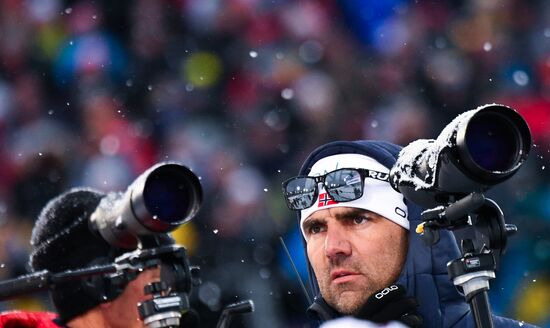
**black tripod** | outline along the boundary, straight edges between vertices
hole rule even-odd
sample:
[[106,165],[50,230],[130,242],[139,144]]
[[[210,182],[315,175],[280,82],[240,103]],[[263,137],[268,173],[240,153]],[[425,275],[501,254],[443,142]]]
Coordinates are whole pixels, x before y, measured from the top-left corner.
[[494,278],[501,254],[505,252],[507,237],[518,231],[515,225],[505,224],[503,214],[500,208],[494,201],[485,198],[483,194],[475,192],[447,206],[440,206],[423,212],[421,216],[423,222],[416,230],[422,234],[422,239],[430,245],[436,244],[439,239],[439,229],[456,230],[456,236],[460,235],[462,257],[451,261],[446,265],[449,276],[455,285],[461,289],[474,315],[476,327],[481,328],[492,328],[493,324],[487,292],[489,288],[489,280]]

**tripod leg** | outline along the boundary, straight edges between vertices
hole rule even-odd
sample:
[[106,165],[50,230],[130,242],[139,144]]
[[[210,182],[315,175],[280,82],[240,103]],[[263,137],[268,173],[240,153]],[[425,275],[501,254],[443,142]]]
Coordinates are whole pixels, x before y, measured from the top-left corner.
[[469,304],[471,309],[474,315],[475,322],[477,328],[493,328],[493,323],[491,315],[491,311],[487,293],[487,290],[480,290],[470,297],[468,294]]

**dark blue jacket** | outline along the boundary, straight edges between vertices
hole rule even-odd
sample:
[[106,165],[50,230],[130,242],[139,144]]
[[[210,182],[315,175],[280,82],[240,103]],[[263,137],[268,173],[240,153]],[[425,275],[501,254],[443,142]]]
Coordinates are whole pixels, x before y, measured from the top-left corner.
[[[420,223],[420,215],[423,209],[408,201],[408,208],[410,225],[408,254],[403,269],[397,281],[407,289],[408,294],[416,299],[419,305],[418,310],[424,321],[424,327],[439,327],[474,328],[475,324],[469,306],[466,302],[464,296],[459,293],[451,281],[447,273],[446,262],[461,257],[454,235],[450,231],[444,230],[440,231],[441,238],[439,242],[432,246],[426,246],[415,231],[416,226]],[[313,164],[322,158],[333,155],[344,153],[356,153],[366,155],[375,159],[386,167],[391,168],[395,163],[401,147],[387,142],[363,140],[359,141],[339,141],[326,144],[313,151],[304,163],[300,171],[300,175],[307,175]],[[494,327],[533,327],[534,326],[506,318],[493,316]],[[319,295],[319,289],[311,267],[308,263],[311,287],[315,295]],[[330,316],[339,315],[329,308],[327,312]],[[316,301],[323,305],[324,303],[321,298]]]

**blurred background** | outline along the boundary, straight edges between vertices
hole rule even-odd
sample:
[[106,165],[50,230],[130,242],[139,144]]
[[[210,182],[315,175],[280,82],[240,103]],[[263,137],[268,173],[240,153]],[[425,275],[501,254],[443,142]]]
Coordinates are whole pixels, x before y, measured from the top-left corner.
[[[320,144],[339,139],[382,139],[405,145],[418,138],[433,138],[458,114],[486,103],[502,103],[517,109],[530,124],[535,144],[529,160],[514,178],[493,189],[490,195],[502,206],[508,222],[518,225],[519,233],[509,241],[508,252],[490,292],[494,312],[550,328],[550,2],[542,0],[467,0],[463,1],[357,0],[286,1],[282,0],[157,0],[114,1],[0,0],[0,280],[26,273],[31,226],[47,200],[74,186],[88,186],[106,191],[122,191],[137,175],[159,160],[182,161],[201,177],[206,197],[199,216],[175,232],[174,237],[191,251],[191,261],[202,268],[203,285],[193,290],[192,299],[205,327],[213,327],[224,304],[249,298],[256,303],[256,313],[236,319],[233,327],[308,327],[305,317],[306,300],[279,241],[280,235],[287,242],[302,276],[307,279],[294,213],[287,210],[280,193],[280,182],[296,174],[307,154]],[[52,309],[47,297],[40,294],[0,303],[0,309]]]

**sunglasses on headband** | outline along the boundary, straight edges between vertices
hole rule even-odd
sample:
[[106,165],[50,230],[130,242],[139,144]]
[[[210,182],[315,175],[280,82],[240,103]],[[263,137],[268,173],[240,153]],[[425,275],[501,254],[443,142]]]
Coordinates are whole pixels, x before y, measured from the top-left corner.
[[284,197],[287,205],[291,210],[302,210],[313,206],[317,199],[318,195],[318,184],[322,182],[325,190],[333,201],[338,202],[347,202],[362,198],[364,190],[364,182],[365,178],[371,178],[382,181],[388,181],[389,175],[388,173],[365,169],[357,168],[342,168],[320,176],[298,176],[287,180],[282,184]]

